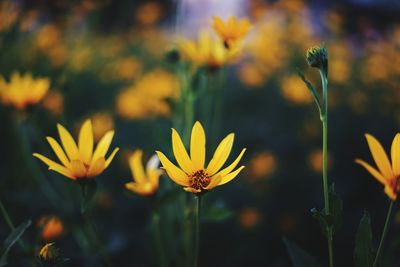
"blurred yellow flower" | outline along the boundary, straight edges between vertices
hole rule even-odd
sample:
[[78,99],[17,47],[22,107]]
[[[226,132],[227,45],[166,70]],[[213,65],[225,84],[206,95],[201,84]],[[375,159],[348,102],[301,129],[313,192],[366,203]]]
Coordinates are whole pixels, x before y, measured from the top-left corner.
[[296,104],[307,104],[311,102],[312,102],[312,97],[308,90],[306,86],[299,77],[295,75],[291,75],[291,76],[284,77],[281,81],[281,88],[283,96],[289,101]]
[[47,93],[47,94],[43,100],[43,104],[44,108],[45,108],[56,116],[58,116],[62,115],[64,108],[64,98],[61,92],[56,90],[52,90]]
[[272,173],[276,168],[277,162],[276,158],[272,153],[268,152],[261,152],[256,154],[251,158],[251,159],[249,163],[249,171],[251,175],[252,176],[257,179],[264,177]]
[[38,32],[36,36],[36,46],[40,49],[45,52],[49,49],[60,43],[61,39],[61,34],[60,30],[58,26],[53,24],[47,24],[42,27]]
[[179,167],[174,164],[160,151],[156,151],[161,162],[169,177],[176,183],[184,187],[185,191],[197,194],[202,193],[221,185],[228,183],[237,176],[244,167],[242,166],[233,171],[242,157],[246,149],[244,148],[234,162],[224,169],[220,170],[223,166],[228,158],[231,151],[234,139],[234,134],[232,133],[225,137],[218,146],[211,160],[205,169],[206,145],[206,138],[204,130],[201,124],[197,121],[192,128],[190,144],[190,156],[189,156],[179,135],[175,129],[172,129],[172,145],[174,155]]
[[57,126],[63,148],[53,137],[47,137],[48,142],[62,165],[51,160],[40,154],[36,153],[32,154],[49,166],[49,170],[55,171],[65,176],[74,180],[87,179],[101,174],[109,165],[120,148],[116,148],[107,159],[105,157],[114,135],[114,131],[107,132],[99,142],[93,153],[94,146],[92,125],[90,120],[86,120],[81,129],[79,135],[79,140],[77,145],[70,133],[59,123]]
[[40,261],[44,264],[52,264],[56,263],[59,258],[60,254],[59,255],[59,250],[55,247],[54,243],[47,243],[47,244],[43,246],[39,252],[38,257]]
[[241,19],[239,22],[235,16],[230,16],[225,23],[220,17],[216,16],[212,19],[214,20],[213,27],[215,31],[223,40],[224,46],[229,49],[246,36],[250,30],[252,26],[247,18]]
[[106,112],[99,112],[92,115],[91,118],[93,130],[94,141],[99,141],[106,133],[114,128],[114,122],[113,118],[111,114]]
[[135,13],[136,20],[142,25],[145,26],[151,26],[155,24],[159,21],[162,16],[163,12],[162,7],[158,2],[154,1],[150,1],[146,3],[145,3],[139,7]]
[[18,5],[15,1],[11,1],[7,0],[6,1],[2,1],[2,3],[0,3],[0,32],[6,30],[8,30],[16,21],[20,12]]
[[[311,169],[315,172],[317,173],[321,173],[323,169],[323,153],[321,149],[316,149],[312,151],[311,152],[308,157],[308,164]],[[331,158],[329,154],[328,155],[328,170],[331,164]]]
[[178,46],[184,57],[196,65],[202,66],[206,66],[211,69],[217,69],[221,67],[227,63],[235,58],[239,53],[238,49],[233,49],[227,50],[221,42],[213,40],[207,32],[201,32],[200,31],[197,44],[193,41],[189,40],[182,40],[178,42]]
[[356,158],[356,163],[361,165],[374,177],[381,183],[384,185],[384,191],[389,198],[393,201],[395,201],[399,192],[400,188],[399,180],[400,172],[400,133],[397,133],[392,143],[391,148],[391,163],[385,151],[380,143],[376,138],[369,134],[365,134],[372,156],[378,168],[378,169],[373,167],[364,161]]
[[129,165],[132,173],[133,181],[125,184],[126,189],[143,196],[148,196],[154,194],[158,190],[159,184],[159,178],[162,173],[162,171],[158,168],[159,162],[157,155],[153,155],[148,162],[146,166],[146,170],[144,170],[142,160],[143,150],[136,150],[129,159]]
[[246,85],[250,87],[258,87],[262,86],[265,81],[265,77],[260,69],[256,64],[248,63],[240,67],[239,73],[239,77],[242,82]]
[[44,97],[48,90],[50,86],[50,80],[47,78],[33,78],[31,74],[28,73],[22,76],[17,72],[13,72],[11,76],[10,82],[8,84],[2,76],[0,76],[0,98],[1,102],[7,105],[11,105],[19,109],[24,109],[29,105],[33,105],[38,103]]
[[64,225],[62,221],[59,217],[55,216],[51,216],[49,217],[43,217],[39,220],[38,224],[42,229],[41,235],[42,239],[47,240],[53,240],[61,236],[64,232]]
[[142,67],[141,63],[136,59],[132,57],[128,57],[123,59],[118,62],[118,67],[117,73],[119,77],[123,80],[132,80],[137,77]]
[[260,223],[262,219],[262,215],[260,211],[258,209],[254,208],[245,208],[240,212],[238,220],[240,224],[244,229],[249,230],[250,230],[256,227]]

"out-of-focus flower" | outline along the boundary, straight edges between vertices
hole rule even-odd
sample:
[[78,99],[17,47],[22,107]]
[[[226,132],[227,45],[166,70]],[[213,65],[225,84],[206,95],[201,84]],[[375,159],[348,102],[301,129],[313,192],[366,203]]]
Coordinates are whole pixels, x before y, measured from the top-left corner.
[[397,133],[392,143],[391,148],[391,163],[385,151],[380,143],[376,138],[369,134],[365,135],[373,158],[378,168],[378,169],[373,167],[364,161],[360,159],[356,159],[356,163],[361,165],[375,178],[384,185],[384,191],[389,198],[393,201],[395,201],[399,192],[400,188],[399,180],[400,172],[400,133]]
[[135,13],[135,17],[136,19],[141,25],[146,26],[150,26],[154,25],[159,21],[162,16],[163,12],[162,5],[161,7],[160,3],[153,1],[151,1],[144,4],[137,9]]
[[38,254],[39,261],[45,266],[51,266],[59,261],[60,254],[58,248],[56,248],[55,243],[47,243],[47,244],[43,246],[40,250]]
[[200,31],[197,44],[193,41],[189,40],[181,40],[178,44],[179,48],[182,52],[183,56],[194,64],[198,66],[206,66],[210,69],[218,69],[232,60],[238,55],[239,51],[238,49],[233,49],[227,50],[221,42],[212,39],[207,32],[201,32]]
[[276,165],[277,165],[275,156],[271,153],[267,152],[261,152],[256,154],[251,158],[251,159],[249,163],[249,171],[250,175],[256,179],[258,179],[262,177],[264,177],[270,174],[276,169]]
[[104,112],[99,112],[92,115],[91,118],[93,130],[94,141],[99,141],[103,135],[104,136],[108,131],[111,131],[114,127],[114,122],[113,118],[110,113]]
[[8,30],[16,21],[18,17],[20,10],[18,6],[15,1],[7,1],[7,0],[0,3],[0,32],[6,30]]
[[234,139],[234,134],[232,133],[225,137],[218,146],[211,160],[205,169],[206,142],[206,138],[204,130],[201,124],[197,121],[192,128],[190,144],[190,158],[179,135],[175,129],[172,129],[172,143],[174,155],[179,167],[174,164],[160,151],[156,151],[161,162],[169,177],[176,183],[184,187],[185,191],[197,194],[203,193],[218,186],[228,183],[237,176],[244,167],[242,166],[233,171],[242,157],[246,149],[244,148],[236,159],[227,167],[221,170],[223,166],[228,158],[231,151]]
[[133,181],[125,184],[126,189],[143,196],[148,196],[154,194],[158,190],[159,184],[159,178],[162,173],[162,171],[158,168],[159,162],[157,155],[153,155],[148,162],[146,166],[146,170],[144,170],[142,160],[143,150],[136,150],[129,159],[129,164],[133,179]]
[[306,53],[306,59],[308,63],[311,67],[317,68],[324,72],[325,75],[329,74],[328,73],[328,54],[327,50],[323,45],[322,47],[318,46],[314,46],[310,48],[309,48]]
[[295,75],[291,75],[291,76],[284,77],[281,81],[281,88],[283,96],[289,101],[296,104],[307,104],[312,102],[312,97],[308,90],[306,86],[299,77]]
[[42,155],[37,153],[32,154],[49,166],[49,170],[55,171],[65,176],[74,180],[87,179],[101,174],[109,165],[120,148],[115,148],[108,158],[105,157],[114,135],[114,131],[107,132],[99,142],[93,153],[94,146],[92,125],[90,120],[86,120],[81,129],[79,135],[79,140],[77,145],[70,133],[59,123],[57,126],[63,148],[53,137],[46,137],[55,154],[62,164],[57,163]]
[[59,217],[55,216],[52,216],[48,217],[43,217],[39,220],[38,224],[42,229],[41,235],[42,239],[47,240],[45,241],[53,240],[61,236],[64,232],[64,225],[62,221]]
[[137,77],[140,71],[142,66],[140,62],[136,59],[132,57],[128,57],[130,58],[125,58],[119,61],[118,64],[118,68],[117,73],[119,77],[123,80],[132,80]]
[[92,60],[93,52],[92,48],[84,45],[77,45],[70,55],[70,58],[69,65],[71,69],[72,70],[79,73],[85,70],[91,62]]
[[[321,149],[316,149],[311,152],[308,158],[308,163],[310,167],[313,171],[320,174],[323,168],[323,153]],[[331,163],[331,159],[329,155],[328,156],[328,168]]]
[[224,46],[229,49],[231,48],[243,39],[247,35],[251,28],[251,24],[247,18],[242,19],[238,21],[236,17],[234,16],[229,17],[225,24],[221,18],[217,16],[213,18],[214,24],[213,22],[213,27],[215,31],[223,40]]
[[64,98],[61,92],[60,91],[53,90],[49,91],[43,100],[43,101],[42,105],[48,110],[56,116],[60,116],[63,112],[64,108]]
[[264,75],[260,69],[256,64],[247,63],[240,67],[239,73],[239,77],[244,84],[251,87],[259,87],[264,83],[265,79]]
[[0,76],[0,98],[1,102],[7,105],[11,105],[19,109],[24,109],[29,105],[33,105],[38,103],[44,97],[48,90],[50,86],[50,80],[47,78],[33,78],[31,74],[28,73],[22,76],[17,72],[14,72],[11,76],[10,82],[8,84],[2,76]]
[[45,52],[49,49],[60,43],[61,39],[61,33],[59,27],[53,24],[48,24],[44,26],[38,31],[38,32],[36,36],[36,45],[41,51]]
[[23,17],[21,18],[19,24],[21,32],[22,31],[29,31],[31,30],[37,25],[40,13],[39,10],[32,9],[25,13]]
[[259,210],[258,210],[254,208],[245,208],[240,212],[239,217],[238,219],[240,224],[244,229],[249,230],[250,230],[256,227],[260,222],[262,218],[262,215]]
[[174,75],[166,71],[159,69],[153,71],[148,73],[141,78],[131,87],[124,90],[117,96],[116,103],[116,108],[119,115],[124,118],[129,119],[139,119],[152,116],[167,116],[171,113],[171,109],[167,99],[175,99],[179,96],[180,90],[180,86],[178,78]]

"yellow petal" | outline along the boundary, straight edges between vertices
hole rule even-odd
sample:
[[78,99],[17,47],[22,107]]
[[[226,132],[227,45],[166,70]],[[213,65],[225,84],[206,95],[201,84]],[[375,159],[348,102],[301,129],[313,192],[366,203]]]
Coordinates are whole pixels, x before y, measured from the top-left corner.
[[230,165],[219,172],[215,175],[219,175],[223,177],[229,174],[237,165],[241,159],[243,155],[246,150],[246,148],[244,148],[235,160],[235,161],[230,164]]
[[227,183],[234,179],[241,171],[245,166],[242,166],[240,167],[236,170],[235,171],[230,173],[226,175],[221,178],[221,182],[217,185],[219,186]]
[[157,154],[163,167],[166,171],[169,177],[176,183],[183,186],[189,186],[189,180],[185,172],[184,172],[172,163],[162,152],[158,151],[156,151]]
[[99,158],[92,164],[91,164],[89,169],[87,173],[87,177],[93,177],[98,175],[102,173],[106,167],[106,163],[104,158]]
[[195,171],[192,161],[191,161],[182,141],[179,135],[175,129],[172,129],[172,138],[173,152],[176,159],[178,163],[182,170],[189,174]]
[[55,139],[51,137],[48,137],[46,138],[53,150],[56,155],[62,164],[67,167],[69,166],[69,161],[65,153],[59,144]]
[[218,146],[213,156],[213,157],[207,167],[207,171],[206,172],[211,176],[215,174],[225,163],[228,158],[231,151],[234,140],[234,134],[232,133],[225,137]]
[[69,178],[74,179],[76,179],[75,178],[71,172],[70,170],[59,164],[38,153],[34,153],[33,156],[37,157],[39,159],[43,162],[48,165],[49,169],[49,170],[53,170]]
[[133,179],[138,183],[144,183],[147,181],[142,161],[143,150],[136,150],[129,159],[129,164],[132,174]]
[[364,161],[359,159],[356,159],[355,162],[361,165],[373,176],[380,182],[385,185],[389,184],[388,183],[388,180],[378,171],[370,165]]
[[116,154],[119,150],[119,149],[120,148],[116,147],[107,159],[105,164],[106,168],[109,166]]
[[184,187],[183,189],[188,192],[193,193],[199,193],[202,191],[191,187]]
[[71,168],[71,173],[72,173],[74,177],[79,178],[83,178],[87,177],[87,170],[83,162],[79,160],[73,160],[72,162],[71,160],[71,165],[70,170]]
[[161,170],[152,170],[147,172],[148,180],[153,186],[153,187],[158,188],[159,186],[159,179],[162,173]]
[[216,32],[223,38],[225,34],[225,27],[223,22],[220,17],[215,16],[214,18],[213,16],[214,22],[213,27]]
[[150,183],[139,184],[132,182],[130,182],[125,184],[125,188],[133,192],[143,196],[147,196],[153,193],[154,193],[154,189],[151,185]]
[[387,196],[393,201],[395,201],[397,198],[397,193],[396,195],[393,191],[393,190],[394,189],[389,186],[385,186],[384,191]]
[[378,140],[371,135],[370,134],[366,134],[365,136],[367,140],[371,153],[376,164],[378,168],[383,176],[389,179],[393,177],[394,175],[388,158],[386,153],[381,145]]
[[205,149],[206,139],[204,130],[201,124],[197,121],[194,125],[192,129],[190,147],[190,152],[192,161],[196,170],[199,170],[204,169],[205,155]]
[[81,128],[79,136],[79,140],[78,145],[79,143],[79,149],[82,159],[85,163],[90,164],[91,159],[93,151],[93,135],[92,124],[90,120],[86,120]]
[[98,144],[94,152],[92,159],[92,163],[96,161],[97,159],[101,157],[105,157],[106,154],[109,148],[112,141],[114,135],[114,131],[108,131],[101,139]]
[[392,166],[395,177],[400,175],[400,133],[397,133],[394,139],[393,140],[391,148],[391,154]]
[[57,126],[62,145],[70,161],[80,159],[79,154],[78,148],[73,138],[69,132],[60,124],[57,124]]
[[212,177],[210,182],[209,185],[204,189],[209,190],[211,190],[212,189],[220,184],[222,179],[221,180],[221,176],[216,176],[218,177]]

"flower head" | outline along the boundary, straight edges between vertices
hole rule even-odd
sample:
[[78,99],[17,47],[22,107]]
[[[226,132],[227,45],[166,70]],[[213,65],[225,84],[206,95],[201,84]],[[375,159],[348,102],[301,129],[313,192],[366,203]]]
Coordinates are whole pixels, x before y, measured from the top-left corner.
[[47,137],[47,140],[59,160],[61,164],[57,163],[42,155],[37,153],[32,154],[49,166],[49,170],[55,171],[65,176],[74,180],[86,179],[101,174],[109,165],[120,148],[115,148],[108,158],[106,160],[106,154],[109,148],[114,135],[114,131],[109,131],[102,137],[94,151],[93,132],[91,120],[86,120],[81,128],[79,135],[78,146],[71,135],[62,125],[58,124],[57,126],[62,146],[52,137]]
[[52,216],[48,217],[43,217],[39,220],[38,225],[41,227],[42,231],[41,235],[43,240],[53,240],[56,238],[60,237],[64,232],[64,225],[62,221],[59,217],[55,216]]
[[198,194],[229,182],[237,176],[244,167],[242,166],[234,170],[242,157],[246,149],[243,149],[237,158],[228,166],[221,170],[223,166],[228,158],[231,151],[234,140],[233,132],[225,137],[218,146],[209,164],[205,168],[206,146],[206,139],[204,130],[200,122],[196,122],[192,128],[190,144],[190,157],[187,152],[179,135],[175,129],[172,129],[172,143],[174,155],[179,167],[173,163],[160,151],[156,152],[161,162],[169,177],[176,183],[183,186],[186,191]]
[[0,101],[5,104],[13,106],[18,109],[23,109],[30,105],[36,104],[43,99],[48,90],[50,86],[50,82],[48,78],[33,78],[31,74],[28,73],[22,76],[17,72],[14,72],[11,76],[9,84],[4,79],[1,75],[0,77]]
[[148,196],[154,194],[158,190],[159,184],[159,178],[162,172],[158,167],[159,163],[159,158],[154,154],[147,163],[145,171],[144,169],[142,161],[143,150],[136,150],[129,159],[129,163],[132,175],[134,181],[125,184],[125,187],[129,190],[140,195],[144,196]]
[[55,263],[58,262],[60,255],[59,250],[56,248],[55,243],[47,243],[47,244],[43,246],[39,252],[38,256],[40,261],[43,265],[50,265]]
[[382,146],[376,138],[369,134],[365,135],[373,158],[378,168],[378,169],[373,167],[364,161],[356,158],[356,163],[362,165],[373,176],[381,183],[384,185],[384,190],[387,196],[393,201],[397,199],[397,196],[400,190],[399,178],[400,174],[400,133],[397,133],[392,143],[391,150],[391,163],[388,157]]
[[212,19],[214,20],[213,27],[215,31],[223,40],[224,46],[229,49],[233,47],[236,43],[247,35],[250,30],[252,26],[247,18],[241,19],[243,20],[238,21],[236,17],[234,16],[229,17],[225,24],[221,18],[216,16]]
[[308,49],[306,55],[306,59],[308,63],[311,67],[314,67],[319,69],[324,72],[327,77],[328,69],[328,52],[325,46],[321,47],[317,46],[315,46]]
[[189,40],[183,40],[178,43],[181,52],[185,57],[196,65],[206,66],[210,69],[217,69],[221,67],[231,60],[240,52],[236,49],[230,50],[226,50],[221,42],[216,41],[212,39],[208,33],[204,32],[200,32],[197,44],[196,42]]

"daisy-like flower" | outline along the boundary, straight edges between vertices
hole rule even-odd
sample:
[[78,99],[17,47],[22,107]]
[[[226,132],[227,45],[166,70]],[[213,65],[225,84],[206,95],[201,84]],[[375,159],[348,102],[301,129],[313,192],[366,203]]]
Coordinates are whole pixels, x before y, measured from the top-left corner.
[[47,140],[61,164],[58,163],[38,153],[32,154],[49,166],[49,170],[55,171],[65,176],[74,180],[87,179],[101,174],[110,164],[119,148],[115,148],[115,149],[106,160],[106,154],[109,148],[114,135],[114,131],[109,131],[102,137],[94,151],[93,152],[94,145],[92,124],[90,120],[86,120],[80,130],[78,144],[78,146],[71,135],[62,125],[58,124],[57,126],[62,146],[52,137],[47,137]]
[[185,57],[196,65],[202,65],[206,66],[210,69],[217,69],[221,67],[237,56],[239,50],[229,50],[225,49],[222,43],[218,41],[212,39],[207,32],[200,32],[197,43],[193,41],[189,40],[181,40],[178,44],[180,50]]
[[252,27],[251,24],[247,18],[245,18],[239,21],[237,19],[235,16],[230,16],[225,24],[220,17],[215,16],[213,19],[214,20],[213,27],[215,31],[223,40],[224,46],[228,49],[232,48],[235,44],[246,36]]
[[393,201],[395,201],[400,190],[399,180],[400,172],[400,133],[397,133],[392,143],[391,148],[391,163],[385,151],[380,143],[376,138],[369,134],[365,135],[373,158],[378,168],[378,169],[373,167],[364,161],[356,158],[356,162],[361,165],[373,176],[381,183],[384,185],[384,191],[389,198]]
[[148,196],[154,194],[158,190],[159,186],[159,179],[162,172],[158,167],[159,160],[156,154],[152,156],[147,163],[145,171],[142,161],[143,150],[136,150],[129,159],[129,165],[132,173],[133,181],[125,184],[126,189],[143,196]]
[[184,187],[185,191],[199,194],[218,186],[228,183],[237,176],[244,167],[242,166],[234,170],[242,157],[246,149],[244,148],[236,159],[228,166],[221,170],[230,154],[234,140],[233,132],[225,137],[218,146],[209,164],[205,168],[206,146],[206,138],[204,130],[200,123],[196,122],[192,128],[190,144],[190,156],[189,156],[179,135],[175,129],[172,129],[172,143],[174,155],[179,167],[172,163],[161,151],[156,151],[161,162],[169,177],[176,183]]
[[27,106],[36,104],[41,101],[46,94],[50,86],[50,80],[47,78],[33,78],[31,74],[28,73],[22,76],[18,72],[14,72],[11,76],[10,82],[8,84],[2,76],[0,76],[0,99],[2,103],[13,106],[16,108],[21,110],[27,107]]

